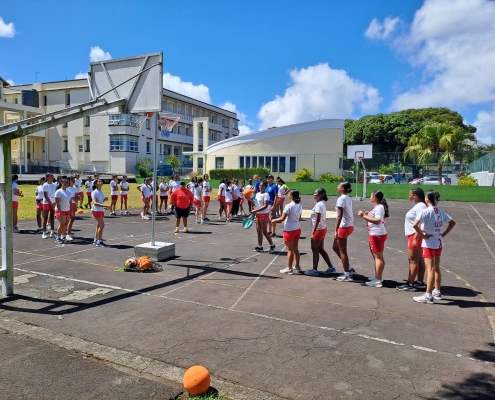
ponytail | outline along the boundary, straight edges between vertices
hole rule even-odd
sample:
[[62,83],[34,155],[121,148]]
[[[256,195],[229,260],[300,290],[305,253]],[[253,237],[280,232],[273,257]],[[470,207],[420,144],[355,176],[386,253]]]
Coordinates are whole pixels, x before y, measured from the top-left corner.
[[426,194],[426,196],[431,204],[434,206],[436,206],[440,200],[440,195],[438,191],[434,190],[429,190]]
[[384,216],[387,218],[389,217],[389,207],[387,202],[384,197],[384,195],[381,191],[377,190],[372,192],[373,195],[380,203],[384,208],[385,212]]
[[294,203],[298,204],[302,201],[301,200],[300,196],[299,191],[294,189],[295,190],[291,190],[289,193],[291,196]]

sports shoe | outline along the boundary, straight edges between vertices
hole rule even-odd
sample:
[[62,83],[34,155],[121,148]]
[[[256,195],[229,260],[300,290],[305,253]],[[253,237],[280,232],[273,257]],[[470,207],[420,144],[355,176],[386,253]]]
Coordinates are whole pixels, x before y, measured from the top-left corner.
[[218,220],[220,220],[224,219],[221,215],[220,217],[219,215]]
[[335,278],[336,281],[345,282],[349,282],[353,281],[353,279],[351,275],[347,275],[344,273]]
[[428,297],[425,292],[425,294],[421,295],[422,296],[413,297],[413,299],[414,301],[419,303],[434,304],[434,302],[433,297]]
[[96,247],[107,247],[107,245],[106,245],[100,240],[101,241],[97,241],[95,244]]
[[268,252],[270,253],[270,254],[274,252],[276,248],[276,246],[277,245],[273,244],[272,245],[271,244]]
[[194,221],[197,223],[195,224],[199,224],[203,221],[199,220]]
[[285,268],[281,270],[280,269],[280,273],[284,274],[293,275],[293,270],[286,267],[287,268]]
[[210,219],[206,217],[205,216],[204,221],[210,221]]
[[382,281],[378,280],[379,279],[375,279],[370,281],[369,281],[364,284],[371,287],[383,287]]
[[336,272],[336,268],[334,267],[331,267],[327,268],[324,272],[323,270],[323,274],[329,274],[334,273]]
[[189,232],[187,227],[184,227],[183,230],[184,233],[188,233]]
[[397,286],[396,289],[400,291],[415,291],[418,289],[415,286],[407,284],[402,284],[404,285]]
[[179,228],[177,226],[174,231],[174,233],[178,233],[179,232]]
[[242,214],[244,216],[248,215],[243,211]]
[[206,224],[206,223],[203,219],[202,221],[201,219],[200,224]]
[[65,240],[68,241],[73,241],[73,239],[72,235],[68,234],[67,233]]
[[55,242],[58,244],[64,244],[64,240],[61,238],[56,238]]
[[42,237],[42,239],[47,239],[48,237],[48,233],[47,232],[43,232]]
[[125,211],[125,215],[130,215],[130,212],[129,211]]
[[49,236],[52,237],[56,237],[56,235],[55,231],[51,230],[53,231],[51,231]]
[[349,273],[351,276],[355,274],[356,274],[356,273],[355,269],[349,266]]
[[124,212],[120,211],[120,215],[123,215],[123,213]]
[[433,298],[437,300],[442,300],[441,292],[438,290],[434,289],[432,293]]
[[260,252],[264,251],[262,246],[257,246],[252,250],[255,251]]
[[426,284],[423,282],[419,281],[415,281],[413,284],[414,287],[418,289],[426,289]]
[[144,220],[148,220],[151,218],[147,215],[143,217]]
[[368,282],[369,281],[372,281],[376,279],[376,276],[374,275],[372,276],[367,277]]
[[319,276],[319,272],[318,271],[313,269],[309,269],[304,272],[305,275],[312,276]]
[[19,231],[18,227],[16,226],[13,227],[13,232],[16,233],[20,232]]
[[293,272],[298,273],[296,274],[301,274],[302,272],[301,268],[299,267],[301,266],[296,266],[293,268]]

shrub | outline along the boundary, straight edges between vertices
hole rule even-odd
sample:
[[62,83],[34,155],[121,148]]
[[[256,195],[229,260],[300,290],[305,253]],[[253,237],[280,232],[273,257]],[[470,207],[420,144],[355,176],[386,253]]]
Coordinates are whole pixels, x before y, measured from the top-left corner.
[[139,177],[144,178],[153,176],[153,174],[151,171],[153,161],[151,158],[147,157],[147,158],[138,159],[136,165],[137,173]]
[[342,179],[342,177],[337,175],[326,174],[322,174],[318,179],[319,182],[336,183],[340,182]]
[[295,174],[294,179],[297,182],[308,182],[313,181],[312,177],[313,173],[313,168],[311,169],[303,168]]
[[270,174],[270,169],[266,168],[245,168],[241,169],[214,169],[209,171],[209,175],[211,179],[216,180],[220,180],[224,178],[236,178],[242,180],[247,180],[251,178],[256,174],[259,175],[261,180],[265,179],[265,176]]
[[472,187],[478,186],[478,184],[477,179],[471,176],[460,176],[458,180],[458,186],[474,186]]

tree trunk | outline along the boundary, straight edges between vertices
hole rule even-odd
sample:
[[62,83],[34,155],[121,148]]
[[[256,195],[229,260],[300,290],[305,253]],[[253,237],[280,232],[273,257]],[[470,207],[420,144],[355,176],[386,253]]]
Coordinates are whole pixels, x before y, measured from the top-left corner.
[[441,187],[443,178],[442,175],[442,167],[443,167],[441,162],[438,162],[438,183]]

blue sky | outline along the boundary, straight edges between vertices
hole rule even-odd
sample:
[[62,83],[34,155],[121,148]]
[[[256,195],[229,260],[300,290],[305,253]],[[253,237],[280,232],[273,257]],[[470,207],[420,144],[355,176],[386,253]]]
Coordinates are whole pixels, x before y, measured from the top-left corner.
[[164,86],[239,113],[243,132],[321,118],[357,118],[364,115],[431,106],[446,106],[461,113],[467,122],[479,128],[478,138],[487,143],[495,143],[495,4],[492,0],[305,0],[267,0],[95,1],[3,1],[0,10],[0,76],[17,84],[34,82],[37,70],[39,82],[69,79],[87,71],[90,60],[122,57],[158,51],[164,51]]

